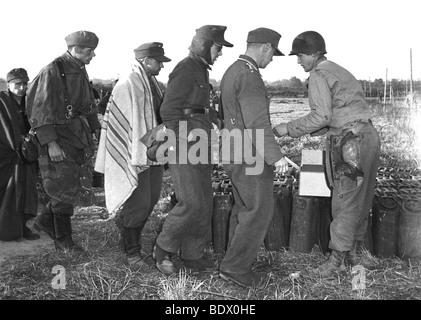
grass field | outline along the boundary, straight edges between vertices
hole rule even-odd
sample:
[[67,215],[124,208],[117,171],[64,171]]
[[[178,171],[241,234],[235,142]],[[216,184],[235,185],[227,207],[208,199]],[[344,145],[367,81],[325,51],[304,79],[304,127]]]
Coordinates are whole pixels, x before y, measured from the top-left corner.
[[[181,268],[179,274],[168,277],[164,276],[155,268],[151,253],[154,242],[169,208],[169,196],[171,192],[171,178],[167,171],[164,176],[162,196],[145,228],[142,239],[145,261],[149,264],[149,269],[135,270],[127,266],[119,248],[119,219],[108,220],[104,206],[102,189],[97,189],[98,201],[96,206],[78,209],[73,219],[74,238],[88,251],[85,255],[66,255],[55,251],[53,246],[33,256],[15,256],[0,269],[0,299],[109,300],[163,300],[168,299],[183,300],[394,300],[421,299],[421,264],[394,258],[381,259],[373,256],[367,251],[365,256],[378,264],[376,269],[366,272],[365,287],[354,290],[352,286],[354,275],[347,268],[334,279],[322,280],[318,279],[308,280],[291,278],[290,274],[311,266],[315,267],[326,259],[316,245],[310,253],[300,253],[286,250],[270,252],[262,246],[253,270],[268,273],[268,279],[263,289],[245,289],[220,279],[217,272],[191,274],[187,273]],[[381,135],[383,145],[381,158],[382,166],[409,167],[413,170],[420,169],[417,128],[420,114],[403,106],[382,106],[372,102],[373,120]],[[274,125],[307,114],[308,110],[307,100],[290,99],[274,99],[271,108],[271,117]],[[297,139],[284,138],[279,141],[284,152],[299,165],[301,149],[323,149],[323,139],[319,137],[307,137]],[[60,290],[52,288],[52,268],[58,265],[63,266],[66,273],[66,287]],[[214,253],[211,246],[206,250],[209,257],[219,262],[223,256]],[[176,266],[181,266],[180,260],[175,258]]]

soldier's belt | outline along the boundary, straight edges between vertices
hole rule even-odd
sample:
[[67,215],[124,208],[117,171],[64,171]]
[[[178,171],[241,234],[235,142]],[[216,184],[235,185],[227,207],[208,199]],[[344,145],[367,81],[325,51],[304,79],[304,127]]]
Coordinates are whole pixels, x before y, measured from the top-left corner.
[[351,122],[349,122],[344,125],[340,127],[330,127],[329,129],[328,136],[335,135],[340,135],[346,133],[347,131],[351,131],[355,134],[357,134],[367,123],[371,123],[372,122],[368,119],[369,120],[355,120]]
[[209,114],[209,108],[186,108],[181,111],[186,115],[196,114],[200,114],[208,116]]

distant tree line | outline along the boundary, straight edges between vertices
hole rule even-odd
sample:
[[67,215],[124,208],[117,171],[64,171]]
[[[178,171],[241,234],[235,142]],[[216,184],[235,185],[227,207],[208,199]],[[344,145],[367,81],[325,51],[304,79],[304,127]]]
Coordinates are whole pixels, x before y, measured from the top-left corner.
[[[270,82],[265,81],[268,92],[272,97],[293,97],[297,98],[302,97],[308,97],[307,88],[307,81],[303,81],[295,77],[293,77],[288,80],[287,79]],[[383,97],[385,89],[385,84],[383,79],[376,79],[373,81],[363,80],[359,80],[361,87],[365,93],[366,97]],[[392,89],[392,95],[395,97],[405,97],[410,91],[410,84],[408,80],[403,80],[393,79],[387,81],[386,93],[386,97],[390,97],[390,86]],[[413,88],[414,92],[421,92],[421,80],[413,81]],[[219,88],[220,81],[212,79],[210,81],[215,89]]]
[[[307,81],[303,81],[295,77],[293,77],[288,80],[287,79],[270,82],[265,82],[269,94],[273,97],[293,97],[297,98],[302,97],[307,97]],[[374,98],[379,97],[383,97],[385,89],[385,85],[384,80],[380,78],[373,81],[363,80],[359,80],[360,84],[366,95],[366,97],[370,97]],[[392,95],[395,97],[405,97],[410,91],[410,84],[408,80],[391,79],[393,80],[387,80],[386,97],[390,97],[390,88],[392,88]],[[92,81],[95,88],[101,95],[105,95],[106,92],[111,92],[115,83],[115,79],[109,79],[105,80],[93,78]],[[413,81],[413,87],[414,93],[421,93],[421,80]],[[215,91],[219,90],[220,81],[214,79],[210,79],[210,83],[212,84]],[[7,85],[6,80],[0,77],[0,90],[7,90]],[[158,82],[162,90],[165,91],[166,86],[163,82],[159,81]]]

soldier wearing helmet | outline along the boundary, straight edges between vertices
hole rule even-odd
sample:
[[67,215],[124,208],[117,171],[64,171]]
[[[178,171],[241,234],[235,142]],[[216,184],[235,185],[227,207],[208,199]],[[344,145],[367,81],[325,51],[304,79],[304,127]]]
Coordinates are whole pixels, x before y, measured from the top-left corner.
[[309,103],[311,111],[307,115],[289,122],[280,124],[274,128],[274,133],[279,137],[287,135],[294,137],[299,137],[306,134],[317,135],[326,134],[326,172],[332,191],[332,214],[333,220],[330,227],[331,239],[329,245],[332,252],[328,260],[317,268],[305,270],[300,274],[305,275],[326,278],[331,276],[340,269],[342,262],[349,266],[361,265],[365,267],[373,267],[360,255],[368,225],[368,219],[373,199],[377,168],[379,163],[380,143],[380,138],[370,119],[371,114],[362,89],[358,81],[348,70],[329,60],[325,57],[326,51],[325,41],[321,35],[314,31],[307,31],[300,34],[294,39],[290,55],[296,55],[298,64],[302,66],[306,72],[310,72],[308,89]]

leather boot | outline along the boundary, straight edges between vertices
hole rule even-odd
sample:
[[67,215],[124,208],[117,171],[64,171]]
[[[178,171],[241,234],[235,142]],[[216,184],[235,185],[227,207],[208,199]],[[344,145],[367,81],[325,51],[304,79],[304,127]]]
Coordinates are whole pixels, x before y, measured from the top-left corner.
[[129,228],[123,227],[123,234],[122,239],[123,237],[124,250],[129,266],[140,268],[143,267],[147,267],[147,264],[143,260],[141,256],[141,252],[140,237],[141,228]]
[[32,217],[29,215],[25,215],[25,218],[22,224],[23,232],[23,238],[27,240],[36,240],[40,238],[40,235],[36,233],[32,232],[32,230],[26,225],[27,221],[31,219]]
[[319,278],[330,278],[335,276],[337,272],[342,271],[341,266],[345,258],[346,252],[341,252],[336,250],[332,250],[332,252],[327,261],[322,264],[318,267],[313,269],[308,269],[301,272],[300,271],[300,275],[305,276]]
[[73,241],[72,236],[71,215],[66,214],[54,213],[54,219],[55,241],[54,239],[56,249],[68,253],[73,251],[76,252],[84,252],[84,249]]
[[375,268],[377,264],[375,260],[374,259],[370,259],[367,257],[366,250],[363,244],[365,242],[357,240],[356,240],[352,249],[348,252],[347,253],[344,261],[346,266],[355,267],[353,266],[360,265],[367,269],[373,269]]
[[44,231],[51,239],[55,240],[54,223],[54,218],[53,214],[50,209],[48,203],[45,207],[44,205],[43,208],[41,212],[36,219],[33,226],[37,231]]
[[172,253],[168,252],[163,249],[157,244],[154,246],[153,253],[153,257],[155,260],[157,269],[166,275],[171,275],[177,272],[172,260]]

